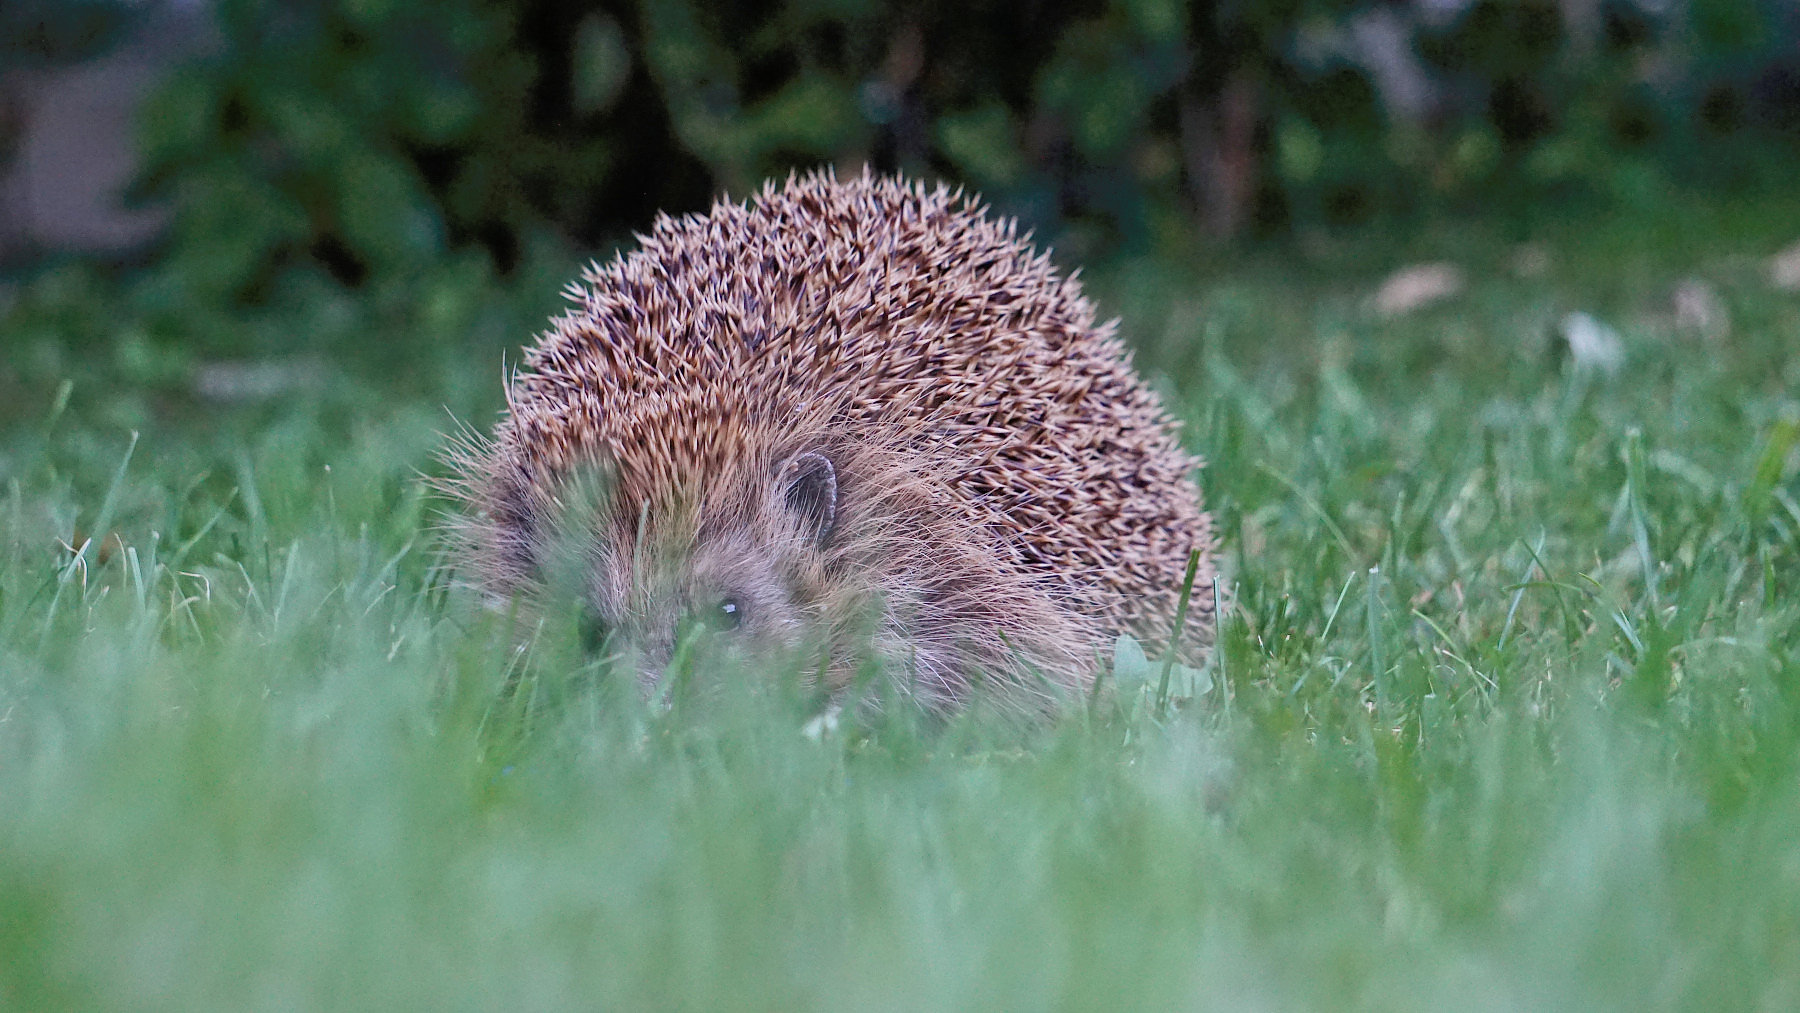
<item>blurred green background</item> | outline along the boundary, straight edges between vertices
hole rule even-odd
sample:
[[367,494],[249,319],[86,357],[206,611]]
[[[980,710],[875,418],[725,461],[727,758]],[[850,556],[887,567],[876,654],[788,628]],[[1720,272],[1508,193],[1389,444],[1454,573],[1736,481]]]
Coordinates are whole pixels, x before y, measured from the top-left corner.
[[[1800,4],[1789,0],[1495,0],[1002,3],[885,5],[850,2],[574,4],[491,0],[12,0],[0,5],[0,425],[19,427],[65,412],[106,433],[135,430],[179,448],[197,432],[244,439],[303,406],[334,436],[409,405],[485,426],[500,404],[500,373],[555,310],[580,261],[608,256],[663,213],[691,213],[801,167],[892,170],[973,187],[1085,275],[1105,312],[1118,314],[1146,372],[1189,387],[1204,356],[1220,350],[1255,378],[1271,360],[1319,361],[1349,335],[1355,364],[1397,376],[1468,376],[1472,347],[1441,328],[1416,347],[1384,337],[1395,306],[1510,300],[1527,360],[1562,341],[1557,321],[1577,308],[1634,333],[1665,319],[1713,337],[1760,312],[1736,293],[1800,288],[1800,251],[1791,254],[1800,224]],[[1237,332],[1305,338],[1218,343]]]
[[[1432,0],[1385,3],[1285,0],[1188,5],[1162,0],[892,5],[853,2],[571,4],[541,0],[290,0],[10,0],[0,12],[0,164],[28,178],[0,200],[0,259],[13,288],[77,257],[114,273],[81,285],[127,280],[148,341],[220,353],[265,353],[303,343],[336,352],[331,333],[260,335],[234,312],[346,289],[378,293],[457,270],[457,289],[610,249],[662,211],[698,211],[718,192],[740,194],[795,167],[868,165],[966,183],[1033,228],[1077,265],[1130,257],[1193,258],[1272,242],[1367,233],[1401,235],[1471,214],[1529,231],[1532,223],[1611,210],[1651,211],[1686,194],[1782,186],[1800,149],[1800,6],[1786,0]],[[43,133],[100,131],[55,104],[56,89],[84,68],[133,65],[109,100],[132,126],[115,138],[32,146]],[[71,241],[57,195],[106,147],[125,149],[116,209]]]

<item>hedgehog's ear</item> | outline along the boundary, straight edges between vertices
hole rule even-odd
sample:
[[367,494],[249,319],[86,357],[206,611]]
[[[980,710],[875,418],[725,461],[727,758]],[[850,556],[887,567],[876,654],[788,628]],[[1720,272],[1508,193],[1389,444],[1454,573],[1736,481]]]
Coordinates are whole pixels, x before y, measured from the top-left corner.
[[835,524],[837,510],[838,488],[836,469],[830,459],[817,452],[805,452],[792,457],[784,464],[780,475],[779,486],[786,504],[802,521],[816,542],[823,543],[829,536]]

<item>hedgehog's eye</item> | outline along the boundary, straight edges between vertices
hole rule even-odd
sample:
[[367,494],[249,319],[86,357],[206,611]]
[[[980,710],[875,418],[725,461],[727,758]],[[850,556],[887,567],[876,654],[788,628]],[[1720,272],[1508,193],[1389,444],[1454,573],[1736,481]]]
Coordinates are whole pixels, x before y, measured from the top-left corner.
[[733,598],[726,598],[715,604],[706,617],[710,626],[717,631],[726,632],[738,629],[742,624],[745,610],[740,602]]

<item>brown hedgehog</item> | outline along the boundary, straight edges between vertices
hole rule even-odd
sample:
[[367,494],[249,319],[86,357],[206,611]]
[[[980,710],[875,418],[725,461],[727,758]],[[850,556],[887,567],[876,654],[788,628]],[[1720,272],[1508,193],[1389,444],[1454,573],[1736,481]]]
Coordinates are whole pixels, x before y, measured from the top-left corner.
[[1118,633],[1131,632],[1153,653],[1166,644],[1191,550],[1202,558],[1178,654],[1192,663],[1205,655],[1213,626],[1212,532],[1193,478],[1201,463],[1178,445],[1174,423],[1132,369],[1112,323],[1100,324],[1076,282],[969,197],[867,173],[844,182],[825,172],[770,185],[746,205],[721,202],[705,215],[659,219],[637,250],[589,271],[568,292],[575,305],[530,351],[508,390],[509,408],[491,441],[475,439],[452,454],[467,509],[460,537],[480,585],[498,599],[544,594],[550,572],[572,573],[585,610],[610,642],[632,650],[651,689],[688,631],[710,629],[725,646],[759,656],[793,651],[836,692],[872,657],[892,668],[920,703],[938,712],[958,705],[978,682],[999,686],[1002,699],[1030,707],[1091,682]]

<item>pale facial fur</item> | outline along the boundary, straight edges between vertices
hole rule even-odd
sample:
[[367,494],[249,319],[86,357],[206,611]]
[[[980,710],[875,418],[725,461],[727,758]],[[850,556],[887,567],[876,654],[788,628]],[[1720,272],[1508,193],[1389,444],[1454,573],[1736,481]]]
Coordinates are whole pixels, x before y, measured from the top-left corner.
[[712,490],[697,503],[665,503],[633,510],[600,490],[598,509],[575,513],[556,542],[574,548],[581,565],[578,594],[589,621],[588,647],[617,654],[637,669],[646,690],[654,690],[684,645],[701,641],[722,655],[801,662],[829,651],[825,619],[836,596],[823,566],[827,542],[835,532],[838,492],[835,467],[822,454],[798,454],[760,482],[738,482],[739,489]]
[[634,668],[646,693],[657,694],[684,644],[702,643],[719,656],[788,663],[805,682],[822,676],[828,693],[840,693],[871,658],[904,676],[902,688],[930,710],[959,705],[978,679],[1011,686],[1016,701],[1039,699],[1052,691],[1041,675],[1083,670],[1095,638],[1030,582],[1011,576],[980,537],[948,519],[930,500],[930,483],[899,461],[871,453],[839,455],[844,467],[823,451],[790,453],[778,467],[754,466],[711,477],[701,495],[644,506],[606,491],[606,481],[583,493],[564,492],[554,533],[518,535],[532,558],[530,583],[573,589],[591,620],[590,647],[605,650]]
[[784,564],[774,547],[733,539],[704,542],[686,550],[639,550],[637,561],[616,559],[622,553],[612,550],[585,590],[583,603],[591,618],[590,650],[604,638],[611,647],[630,650],[648,682],[667,669],[684,637],[708,636],[732,650],[748,649],[762,655],[799,651],[801,641],[803,608],[783,577]]

